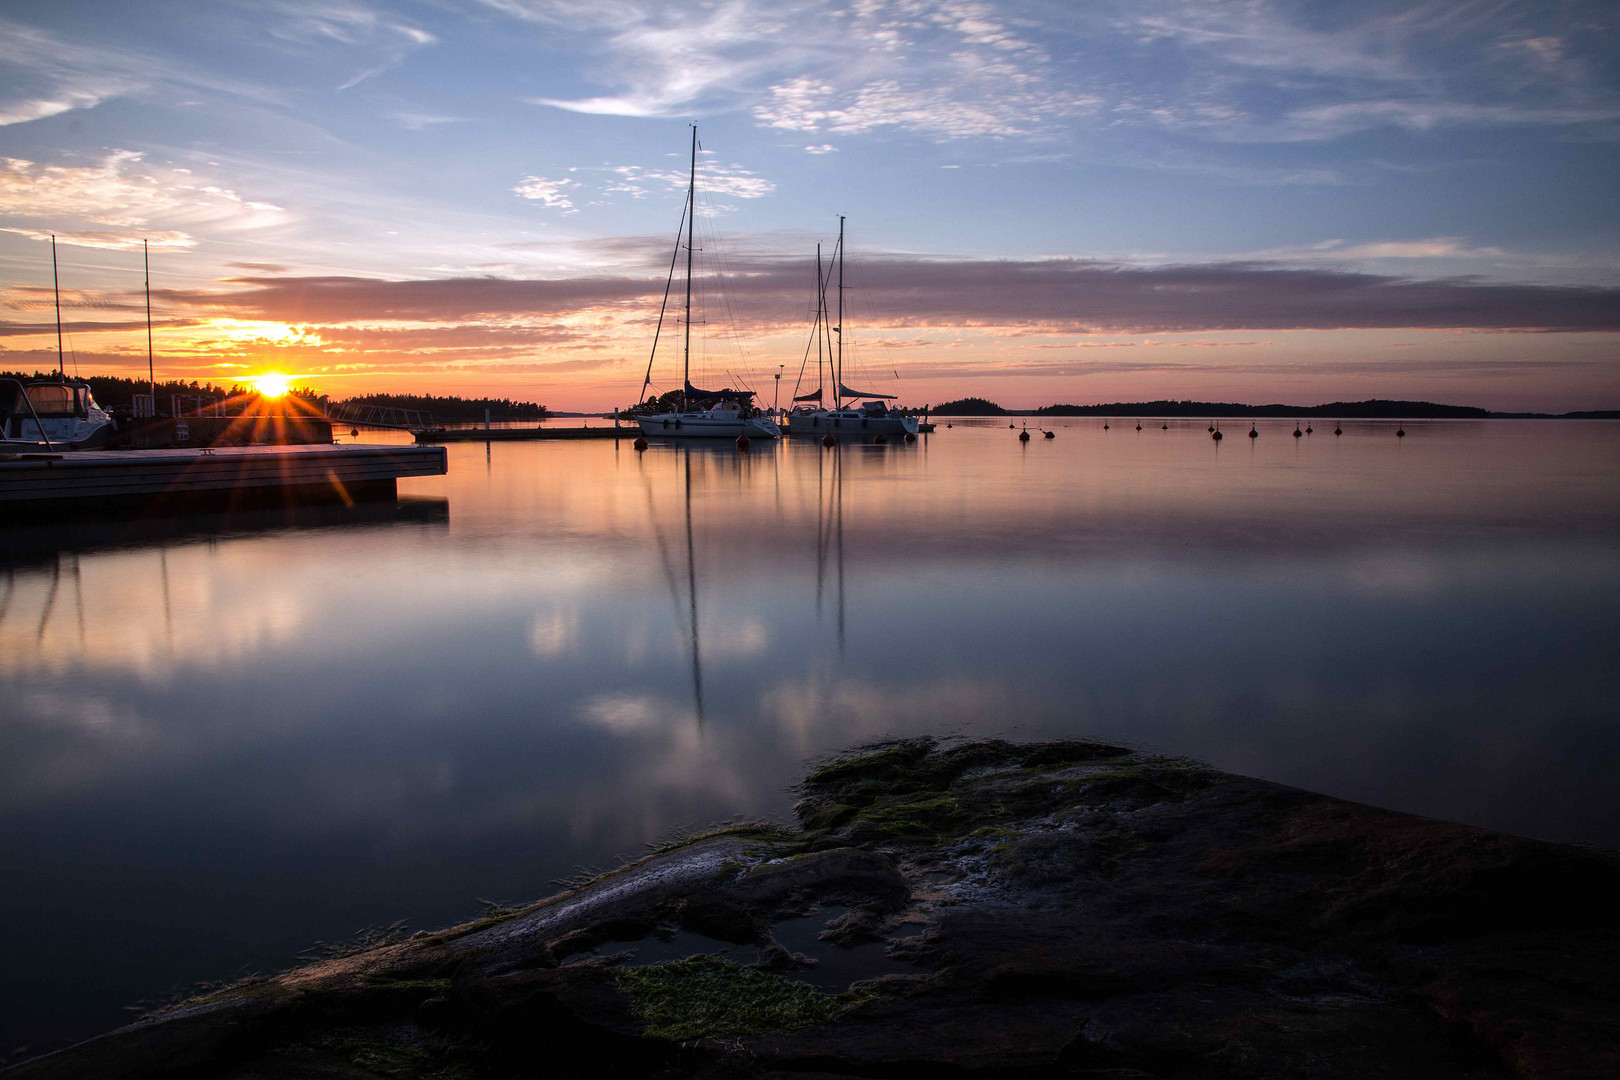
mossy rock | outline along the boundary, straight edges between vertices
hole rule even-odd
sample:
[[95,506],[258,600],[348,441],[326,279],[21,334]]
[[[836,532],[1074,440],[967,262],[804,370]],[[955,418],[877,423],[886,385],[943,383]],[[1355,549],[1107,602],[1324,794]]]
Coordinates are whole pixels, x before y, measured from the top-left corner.
[[791,1031],[826,1023],[836,1019],[846,1008],[872,996],[858,992],[830,995],[798,982],[715,955],[697,955],[686,959],[642,967],[618,968],[612,975],[619,990],[628,998],[632,1011],[645,1023],[644,1036],[675,1041],[703,1038],[722,1038]]

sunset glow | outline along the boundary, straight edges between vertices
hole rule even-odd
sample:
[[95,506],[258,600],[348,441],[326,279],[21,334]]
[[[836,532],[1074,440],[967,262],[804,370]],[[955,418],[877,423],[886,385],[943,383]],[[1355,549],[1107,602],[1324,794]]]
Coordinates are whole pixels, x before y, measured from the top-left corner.
[[[765,391],[779,364],[794,379],[808,339],[816,253],[847,215],[850,374],[884,373],[907,404],[981,395],[1011,407],[1162,398],[1304,403],[1397,396],[1518,409],[1603,408],[1620,403],[1620,225],[1605,194],[1620,169],[1615,24],[1604,4],[1493,6],[1446,35],[1415,14],[1166,0],[1066,14],[1010,4],[797,4],[786,36],[780,2],[744,0],[718,7],[627,2],[610,17],[559,1],[412,6],[380,0],[350,9],[275,5],[248,18],[204,5],[145,18],[83,18],[73,3],[10,14],[1,29],[29,43],[0,89],[0,367],[55,367],[49,238],[57,236],[66,334],[82,373],[141,375],[147,361],[140,245],[149,240],[158,374],[200,381],[271,366],[336,377],[332,391],[497,395],[577,411],[621,406],[641,388],[684,198],[689,122],[700,128],[693,372]],[[667,390],[679,380],[678,353],[652,373]]]

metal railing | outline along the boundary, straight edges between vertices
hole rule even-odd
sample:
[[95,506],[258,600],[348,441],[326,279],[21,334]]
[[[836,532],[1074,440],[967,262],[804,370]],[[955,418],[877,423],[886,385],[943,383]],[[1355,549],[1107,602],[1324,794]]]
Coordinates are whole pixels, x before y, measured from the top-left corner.
[[[14,378],[3,378],[0,382],[9,383],[17,388],[18,399],[26,404],[39,432],[48,454],[54,452],[53,446],[45,429],[31,401],[28,397],[24,386],[20,381]],[[4,434],[3,430],[0,430],[0,442],[11,441]]]
[[328,417],[333,420],[376,427],[395,428],[409,430],[435,427],[432,412],[399,407],[347,402],[332,404],[328,409]]

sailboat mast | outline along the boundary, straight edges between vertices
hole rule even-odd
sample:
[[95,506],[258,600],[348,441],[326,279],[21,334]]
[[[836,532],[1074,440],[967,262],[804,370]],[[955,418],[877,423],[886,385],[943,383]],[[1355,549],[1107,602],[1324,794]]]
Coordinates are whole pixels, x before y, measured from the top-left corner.
[[150,278],[148,245],[147,240],[143,238],[143,261],[145,272],[145,290],[149,361],[149,385],[152,398],[154,415],[156,402],[151,310],[150,297]]
[[51,240],[52,246],[53,280],[53,288],[55,296],[56,325],[58,341],[59,363],[59,376],[65,377],[65,369],[60,304],[59,281],[56,250],[56,239],[53,233]]
[[[816,293],[818,304],[816,316],[816,340],[818,356],[818,370],[817,375],[818,389],[824,388],[825,382],[824,372],[825,368],[824,342],[825,334],[825,283],[822,264],[821,245],[818,241],[816,256],[816,272],[817,282]],[[818,403],[818,407],[824,409],[825,402],[823,397]]]
[[691,161],[689,180],[687,227],[688,225],[686,280],[685,285],[685,336],[683,356],[682,412],[687,409],[686,389],[690,384],[689,376],[692,279],[695,207],[695,166],[697,146],[696,125],[692,126]]
[[837,349],[837,364],[835,374],[835,398],[839,412],[843,409],[842,399],[843,385],[842,381],[843,363],[842,357],[843,347],[842,333],[844,314],[844,282],[843,278],[844,258],[844,229],[845,217],[841,215],[838,248],[838,324],[834,331],[838,334]]

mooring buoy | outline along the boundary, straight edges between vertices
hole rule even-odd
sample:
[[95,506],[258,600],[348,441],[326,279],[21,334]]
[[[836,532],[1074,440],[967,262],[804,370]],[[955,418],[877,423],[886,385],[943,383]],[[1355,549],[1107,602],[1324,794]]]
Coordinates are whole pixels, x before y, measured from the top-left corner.
[[737,436],[736,445],[739,450],[749,450],[751,443],[746,434]]
[[644,436],[638,436],[633,443],[633,448],[637,451],[644,451],[648,448],[648,443]]
[[823,436],[822,445],[829,448],[834,446],[836,444],[836,440],[833,434],[829,432]]

